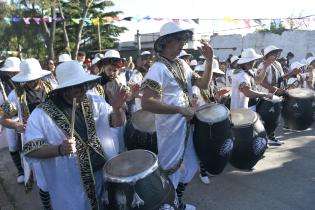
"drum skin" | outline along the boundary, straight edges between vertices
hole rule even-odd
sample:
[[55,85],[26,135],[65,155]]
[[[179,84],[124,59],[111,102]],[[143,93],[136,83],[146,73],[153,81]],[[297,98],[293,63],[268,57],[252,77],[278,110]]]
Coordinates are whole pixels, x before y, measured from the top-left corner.
[[[262,122],[257,118],[253,123],[249,122],[247,126],[233,126],[232,129],[234,137],[234,145],[232,153],[230,157],[230,164],[236,168],[243,170],[249,170],[253,168],[262,157],[267,147],[267,138],[266,133]],[[233,110],[232,112],[232,123],[233,121]],[[252,112],[250,109],[245,111]]]
[[156,132],[152,133],[143,132],[139,130],[135,129],[131,121],[128,121],[125,128],[124,137],[126,148],[129,150],[139,149],[143,149],[151,151],[155,153],[156,154],[158,154],[157,139]]
[[270,134],[274,132],[278,125],[280,120],[281,112],[281,102],[274,103],[270,101],[262,99],[261,99],[257,105],[256,110],[256,112],[260,115],[262,120],[267,134]]
[[289,95],[286,95],[283,103],[282,116],[285,122],[286,126],[287,126],[291,129],[296,130],[304,130],[308,128],[312,125],[313,121],[313,107],[314,95],[313,97],[309,97],[303,98],[293,97]]
[[200,121],[196,117],[195,124],[194,136],[193,140],[195,149],[198,157],[204,166],[207,172],[214,175],[220,174],[224,169],[228,163],[231,151],[232,151],[233,145],[230,119],[228,118],[222,121],[211,125],[208,123]]
[[[161,207],[167,205],[173,207],[173,209],[177,209],[175,206],[175,201],[176,197],[175,194],[175,190],[168,178],[161,174],[157,171],[148,176],[136,182],[134,186],[129,183],[115,183],[109,182],[107,183],[108,199],[109,203],[106,209],[114,210],[118,210],[122,209],[127,210],[134,210],[132,209],[141,210],[158,210],[163,208]],[[131,204],[132,204],[134,193],[134,188],[138,195],[144,202],[144,204],[133,208]],[[125,196],[126,202],[125,208],[120,208],[123,206],[117,202],[119,196]],[[163,189],[160,176],[167,180]]]
[[103,168],[104,184],[102,200],[104,201],[105,209],[114,210],[131,210],[135,209],[140,210],[150,210],[177,209],[178,203],[175,190],[171,182],[168,177],[161,173],[158,164],[158,159],[156,155],[149,151],[139,149],[137,150],[133,150],[122,153],[114,157],[106,162]]

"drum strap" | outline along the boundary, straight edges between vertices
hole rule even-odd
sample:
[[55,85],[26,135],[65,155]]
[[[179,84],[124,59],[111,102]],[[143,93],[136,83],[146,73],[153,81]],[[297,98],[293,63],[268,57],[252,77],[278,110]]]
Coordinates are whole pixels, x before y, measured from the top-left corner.
[[[178,70],[178,74],[174,68],[166,58],[159,56],[156,61],[163,63],[173,75],[176,81],[184,93],[185,101],[186,101],[186,105],[190,106],[192,105],[188,92],[188,83],[186,79],[184,74],[182,65],[178,59],[175,60],[176,65]],[[183,153],[180,158],[178,162],[172,167],[168,169],[164,170],[165,169],[161,169],[163,173],[167,174],[165,175],[170,175],[176,172],[180,167],[183,161],[185,153],[187,147],[188,139],[190,131],[190,123],[186,121],[186,130],[184,144],[184,148]]]

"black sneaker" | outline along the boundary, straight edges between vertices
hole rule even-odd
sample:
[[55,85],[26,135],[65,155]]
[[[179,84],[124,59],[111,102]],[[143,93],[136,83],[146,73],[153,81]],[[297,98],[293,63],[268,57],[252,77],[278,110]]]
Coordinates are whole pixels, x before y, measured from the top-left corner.
[[284,144],[284,142],[279,140],[274,137],[270,138],[268,140],[268,145],[271,146],[282,146],[280,145]]

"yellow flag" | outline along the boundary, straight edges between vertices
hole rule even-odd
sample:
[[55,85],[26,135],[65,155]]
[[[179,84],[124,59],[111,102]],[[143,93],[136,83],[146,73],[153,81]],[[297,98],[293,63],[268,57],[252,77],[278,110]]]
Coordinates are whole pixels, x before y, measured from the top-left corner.
[[99,22],[99,17],[95,18],[90,19],[92,20],[92,24],[95,26],[99,25],[100,21]]
[[233,22],[234,19],[230,16],[225,16],[223,19],[224,21],[229,22]]

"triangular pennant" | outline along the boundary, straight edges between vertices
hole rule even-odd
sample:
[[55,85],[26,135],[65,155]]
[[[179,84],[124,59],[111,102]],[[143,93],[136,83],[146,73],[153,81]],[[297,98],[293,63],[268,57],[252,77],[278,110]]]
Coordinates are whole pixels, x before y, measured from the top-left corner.
[[95,18],[92,18],[91,20],[93,25],[95,26],[99,25],[100,21],[99,17]]
[[274,19],[273,22],[275,26],[275,28],[278,28],[276,29],[280,28],[280,26],[281,20],[279,19]]
[[10,24],[11,22],[11,18],[9,18],[5,17],[4,19],[7,24]]
[[163,18],[153,18],[154,20],[159,21],[163,20]]
[[110,22],[114,19],[110,16],[106,16],[102,18],[104,19],[103,20],[106,22]]
[[248,29],[249,28],[251,27],[250,22],[252,20],[248,19],[243,19],[244,23]]
[[177,24],[179,24],[179,21],[181,20],[177,19],[173,19],[171,20]]
[[30,24],[30,18],[28,16],[27,18],[23,18],[23,19],[25,23],[26,24]]
[[35,23],[39,24],[41,19],[42,18],[34,18],[32,19],[36,22]]
[[254,22],[259,25],[262,25],[262,21],[259,19],[253,19]]
[[13,22],[19,22],[21,19],[22,18],[14,17],[12,19]]
[[233,22],[234,19],[230,16],[225,16],[223,19],[224,21],[229,22]]
[[120,20],[119,16],[115,16],[113,19],[116,21],[121,21],[121,18]]
[[79,18],[73,18],[71,19],[75,24],[79,24],[81,19]]
[[130,21],[131,21],[132,17],[126,17],[121,20]]
[[92,22],[90,18],[84,18],[83,21],[84,19],[84,23],[88,24],[89,26]]
[[144,20],[150,20],[152,18],[150,16],[146,16],[146,17],[141,18]]
[[199,19],[191,19],[197,24],[199,24]]

